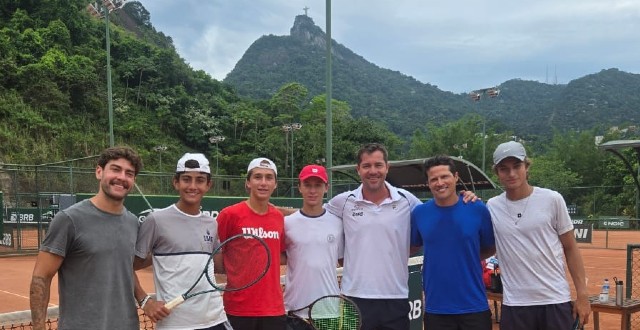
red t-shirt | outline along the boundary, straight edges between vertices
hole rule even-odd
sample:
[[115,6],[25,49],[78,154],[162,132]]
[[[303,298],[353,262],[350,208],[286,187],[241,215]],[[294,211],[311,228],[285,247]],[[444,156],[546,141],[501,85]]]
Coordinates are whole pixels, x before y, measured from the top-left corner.
[[485,260],[481,260],[481,267],[483,271],[483,281],[486,288],[490,288],[491,286],[491,279],[490,277],[494,270],[487,268],[487,263]]
[[223,209],[217,217],[219,238],[221,242],[234,235],[245,233],[253,234],[263,239],[269,248],[271,259],[270,267],[264,277],[255,284],[246,289],[223,293],[223,300],[226,313],[236,316],[276,316],[285,315],[282,289],[280,283],[280,253],[285,250],[284,227],[284,217],[277,209],[270,205],[266,214],[261,215],[256,213],[243,201]]

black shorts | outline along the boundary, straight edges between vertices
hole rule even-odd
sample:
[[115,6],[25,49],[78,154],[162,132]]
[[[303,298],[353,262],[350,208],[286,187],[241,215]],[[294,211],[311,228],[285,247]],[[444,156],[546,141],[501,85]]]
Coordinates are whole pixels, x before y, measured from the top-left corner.
[[286,330],[286,315],[276,316],[263,316],[255,317],[235,316],[227,314],[227,317],[230,323],[234,330]]
[[287,316],[286,320],[287,326],[287,330],[314,330],[314,327],[306,321],[298,317],[292,316]]
[[572,305],[570,301],[565,303],[545,305],[527,306],[508,306],[503,304],[501,309],[502,313],[500,324],[500,330],[520,330],[537,329],[542,330],[569,329],[573,326]]
[[425,313],[423,321],[425,329],[446,329],[479,330],[492,330],[491,310],[481,312],[458,314],[441,314]]
[[227,322],[224,322],[219,324],[208,328],[196,329],[197,330],[225,330],[229,329],[226,325]]
[[409,320],[410,307],[408,299],[369,299],[353,297],[347,297],[354,301],[360,310],[362,315],[362,325],[361,330],[406,330],[410,328],[410,318]]

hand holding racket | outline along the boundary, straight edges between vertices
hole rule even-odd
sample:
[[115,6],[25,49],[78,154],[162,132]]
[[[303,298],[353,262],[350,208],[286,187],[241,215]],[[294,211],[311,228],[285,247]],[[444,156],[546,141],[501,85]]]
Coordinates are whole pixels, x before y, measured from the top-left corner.
[[[258,282],[266,273],[269,267],[271,260],[269,249],[266,243],[260,238],[251,234],[239,234],[229,238],[223,242],[214,250],[209,258],[205,267],[191,287],[184,293],[165,304],[166,308],[171,310],[186,300],[199,295],[216,291],[238,291],[249,287]],[[206,290],[195,292],[191,292],[201,281],[204,276],[210,286]],[[224,264],[221,268],[220,261],[223,254]]]
[[289,317],[301,318],[296,313],[307,310],[308,318],[307,322],[316,330],[359,330],[361,326],[361,314],[359,308],[352,300],[341,295],[329,295],[318,298],[309,305],[300,309],[289,311]]

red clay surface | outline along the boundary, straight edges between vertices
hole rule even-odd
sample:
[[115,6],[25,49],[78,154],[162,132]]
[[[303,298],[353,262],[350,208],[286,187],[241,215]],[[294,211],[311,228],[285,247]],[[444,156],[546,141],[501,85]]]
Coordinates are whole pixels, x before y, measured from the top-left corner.
[[[603,279],[608,278],[611,282],[613,277],[625,280],[626,256],[626,245],[633,243],[640,243],[640,232],[619,231],[609,232],[608,241],[605,232],[595,231],[593,237],[593,244],[579,243],[585,264],[586,275],[590,294],[595,295],[599,293]],[[0,313],[29,310],[29,285],[36,256],[21,256],[19,257],[8,257],[0,258]],[[601,329],[618,329],[620,322],[620,316],[600,313],[600,323]],[[151,268],[137,272],[143,287],[149,292],[154,292]],[[57,284],[57,277],[55,277],[52,284],[51,297],[50,302],[52,307],[58,303]],[[584,329],[593,329],[592,324],[588,324]],[[640,274],[636,274],[639,278],[635,281],[640,281]],[[609,249],[603,249],[608,243]],[[613,287],[611,295],[615,294]],[[493,329],[498,329],[497,324]]]

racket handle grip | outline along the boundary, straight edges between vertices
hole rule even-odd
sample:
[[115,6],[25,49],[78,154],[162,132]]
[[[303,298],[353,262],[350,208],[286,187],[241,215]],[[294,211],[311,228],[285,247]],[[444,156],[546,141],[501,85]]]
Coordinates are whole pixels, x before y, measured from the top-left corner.
[[178,296],[164,305],[167,309],[171,310],[185,301],[185,300],[182,296]]

